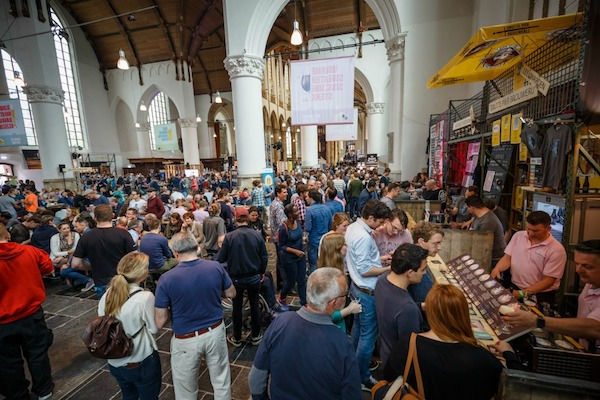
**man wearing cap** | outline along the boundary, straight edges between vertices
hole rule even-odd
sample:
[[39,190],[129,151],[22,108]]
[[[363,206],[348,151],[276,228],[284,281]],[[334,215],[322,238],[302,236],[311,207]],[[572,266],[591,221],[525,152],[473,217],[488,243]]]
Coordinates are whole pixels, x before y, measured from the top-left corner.
[[90,207],[91,206],[95,207],[101,204],[111,205],[108,199],[103,195],[98,194],[95,190],[88,189],[84,191],[82,195],[88,199],[90,203]]
[[225,236],[222,246],[216,257],[216,261],[227,263],[227,269],[235,287],[237,295],[233,300],[233,335],[227,339],[233,346],[237,347],[241,346],[242,311],[244,291],[247,291],[251,309],[251,326],[252,330],[250,340],[251,345],[258,345],[262,337],[260,333],[260,318],[259,301],[260,283],[268,262],[268,255],[265,242],[261,234],[248,226],[249,213],[245,207],[237,207],[235,215],[238,228]]
[[163,203],[161,199],[157,196],[156,189],[151,186],[148,190],[148,197],[146,209],[146,213],[150,213],[155,214],[158,219],[161,219],[165,212],[165,208]]

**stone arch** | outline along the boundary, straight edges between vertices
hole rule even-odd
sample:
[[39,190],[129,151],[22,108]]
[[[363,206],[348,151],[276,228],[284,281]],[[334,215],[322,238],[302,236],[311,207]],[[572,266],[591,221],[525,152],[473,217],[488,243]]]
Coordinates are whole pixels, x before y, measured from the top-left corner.
[[355,67],[355,81],[360,85],[364,92],[366,97],[367,103],[370,103],[374,101],[374,96],[371,84],[366,76],[359,68]]
[[[227,127],[227,153],[231,154],[235,154],[235,142],[234,127],[233,120],[234,122],[233,106],[232,102],[226,98],[222,97],[222,103],[212,103],[207,114],[207,122],[210,136],[215,143],[218,138],[215,138],[216,133],[215,128],[215,123],[217,120],[217,115],[222,114],[225,118],[225,123]],[[221,154],[216,154],[217,158],[226,152],[224,150],[219,144],[218,148]]]
[[139,147],[136,133],[135,122],[133,119],[133,114],[129,106],[121,98],[117,97],[115,103],[114,112],[117,132],[117,136],[119,141],[120,149],[122,153],[132,153],[137,151]]
[[[247,30],[245,34],[244,49],[247,54],[263,57],[268,37],[268,36],[276,19],[289,1],[287,0],[258,0],[250,19]],[[401,27],[399,14],[394,0],[365,0],[372,10],[376,17],[382,30],[384,39],[387,41],[393,38],[401,32]]]

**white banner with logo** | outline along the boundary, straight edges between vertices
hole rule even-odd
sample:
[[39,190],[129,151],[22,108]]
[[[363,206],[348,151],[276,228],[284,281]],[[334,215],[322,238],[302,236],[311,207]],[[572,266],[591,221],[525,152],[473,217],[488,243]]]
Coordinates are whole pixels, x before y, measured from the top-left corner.
[[28,143],[20,104],[18,99],[8,99],[6,100],[0,100],[0,146],[26,146]]
[[159,124],[153,126],[156,150],[161,151],[170,151],[179,150],[176,127],[175,123],[168,123],[166,124]]
[[318,125],[353,124],[354,79],[354,56],[328,59],[291,61],[291,109],[293,125]]
[[357,140],[358,132],[358,108],[354,108],[353,113],[354,111],[353,124],[331,125],[326,125],[326,141],[352,141]]

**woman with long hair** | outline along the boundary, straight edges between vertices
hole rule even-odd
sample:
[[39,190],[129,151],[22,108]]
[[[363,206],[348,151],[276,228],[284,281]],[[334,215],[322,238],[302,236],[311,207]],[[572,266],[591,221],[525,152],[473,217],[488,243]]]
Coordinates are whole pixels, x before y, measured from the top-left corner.
[[107,291],[100,300],[98,307],[98,316],[112,316],[116,318],[122,323],[124,331],[133,340],[133,350],[130,356],[117,359],[108,359],[110,371],[117,381],[121,389],[123,400],[153,400],[158,398],[161,386],[161,367],[156,342],[153,335],[158,332],[154,317],[154,303],[155,299],[153,294],[140,288],[139,284],[147,278],[148,272],[149,259],[147,255],[136,251],[125,255],[120,261],[117,267],[117,274],[111,280]]
[[330,231],[324,234],[321,238],[319,243],[318,256],[320,256],[321,248],[323,240],[329,235],[335,233],[342,234],[340,235],[345,235],[346,230],[351,222],[350,218],[347,213],[342,212],[338,212],[333,215],[332,223]]
[[174,235],[182,230],[183,221],[180,214],[177,212],[170,212],[168,222],[165,229],[165,237],[170,240]]
[[[492,353],[478,343],[474,336],[469,315],[469,306],[463,293],[453,285],[444,285],[436,284],[429,292],[425,301],[425,312],[431,330],[417,335],[416,350],[424,387],[424,398],[429,400],[444,399],[476,399],[489,400],[497,392],[502,365]],[[406,334],[392,348],[389,359],[384,368],[384,380],[393,381],[403,373],[409,347],[410,335]],[[518,364],[516,356],[509,345],[501,341],[493,346],[500,352],[509,364]],[[416,381],[414,371],[408,376],[408,384],[416,388]]]
[[198,244],[198,252],[199,256],[204,257],[207,255],[206,251],[205,240],[202,223],[195,221],[193,212],[186,212],[183,216],[183,222],[181,230],[192,234],[195,238]]
[[330,234],[325,235],[321,244],[321,249],[317,263],[317,267],[321,268],[324,267],[330,267],[338,269],[344,273],[345,267],[344,261],[346,253],[346,246],[344,236],[339,233],[330,233]]
[[303,306],[306,304],[306,257],[303,248],[303,231],[297,220],[299,215],[297,207],[292,204],[288,204],[284,209],[287,220],[283,222],[278,233],[278,241],[280,250],[281,270],[283,273],[283,288],[280,294],[279,302],[283,307],[287,306],[286,298],[290,290],[297,284],[297,288],[300,301]]

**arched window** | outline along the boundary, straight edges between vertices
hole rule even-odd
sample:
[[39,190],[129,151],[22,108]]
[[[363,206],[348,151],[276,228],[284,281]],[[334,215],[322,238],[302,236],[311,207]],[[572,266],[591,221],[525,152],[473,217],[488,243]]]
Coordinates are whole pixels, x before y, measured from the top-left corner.
[[71,53],[68,40],[69,36],[63,25],[54,10],[50,8],[50,18],[53,34],[59,72],[61,87],[64,92],[64,116],[69,145],[71,147],[86,147],[78,101],[78,95],[74,77]]
[[149,131],[151,147],[152,150],[156,150],[156,143],[155,143],[154,126],[156,125],[169,123],[170,121],[169,101],[167,96],[163,92],[159,92],[159,93],[155,95],[153,99],[152,99],[148,108],[148,120],[150,127]]
[[289,126],[288,125],[286,132],[286,154],[287,158],[291,158],[292,156],[292,141],[291,130]]
[[19,74],[22,79],[25,80],[23,73],[17,62],[12,58],[10,54],[3,49],[0,49],[5,76],[10,98],[13,99],[18,99],[21,107],[27,139],[28,145],[37,145],[35,127],[30,105],[26,96],[21,89],[16,86],[14,81],[15,73]]

